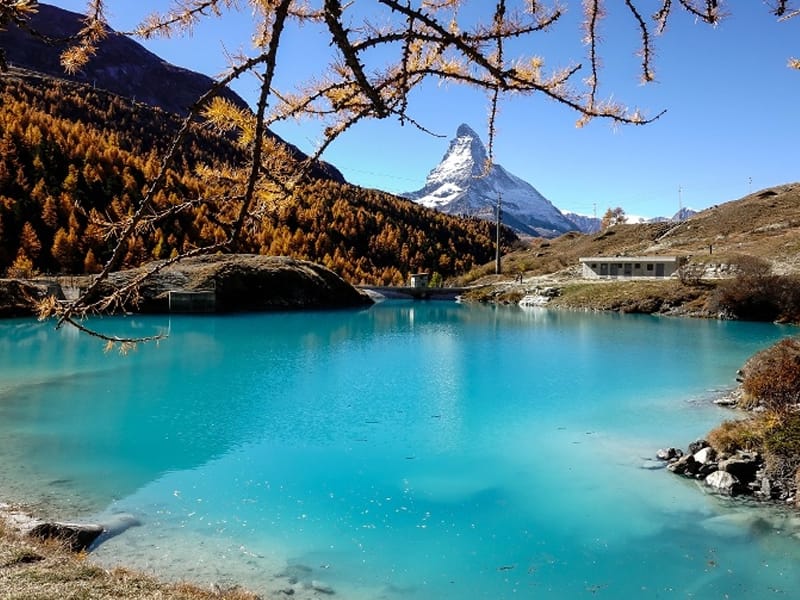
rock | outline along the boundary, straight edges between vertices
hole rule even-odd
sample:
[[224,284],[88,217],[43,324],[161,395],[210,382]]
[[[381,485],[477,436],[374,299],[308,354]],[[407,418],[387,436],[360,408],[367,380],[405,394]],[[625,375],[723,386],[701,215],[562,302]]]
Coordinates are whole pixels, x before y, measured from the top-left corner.
[[312,580],[311,584],[311,588],[316,591],[325,594],[331,595],[336,594],[332,587],[322,582],[316,580]]
[[731,474],[725,471],[717,470],[706,477],[705,483],[716,491],[726,495],[734,495],[740,486],[739,480]]
[[121,533],[130,528],[141,524],[137,518],[127,513],[121,513],[113,515],[106,521],[102,523],[51,522],[42,520],[6,504],[0,503],[0,522],[21,535],[45,540],[52,539],[63,541],[73,551],[91,550],[104,540]]
[[732,407],[736,406],[738,402],[737,398],[730,396],[726,396],[713,400],[713,403],[719,406],[728,407]]
[[700,478],[704,478],[714,472],[718,470],[718,463],[712,461],[706,462],[708,463],[701,464],[696,474]]
[[646,470],[659,470],[665,468],[666,464],[662,461],[655,461],[650,459],[646,459],[639,467]]
[[704,448],[709,446],[708,441],[701,439],[691,442],[688,446],[688,454],[695,454]]
[[694,458],[693,454],[688,454],[683,456],[674,462],[670,463],[667,467],[668,470],[676,474],[683,475],[692,475],[698,472],[700,466]]
[[0,318],[24,317],[34,315],[36,310],[36,303],[49,295],[53,295],[57,298],[63,298],[60,285],[49,282],[24,281],[15,279],[0,279]]
[[96,524],[63,523],[57,522],[44,522],[34,526],[28,533],[29,536],[41,539],[56,539],[65,542],[71,550],[77,552],[86,550],[106,531],[102,525]]
[[139,526],[143,523],[136,517],[128,513],[119,513],[113,515],[101,524],[103,530],[102,535],[97,538],[90,547],[90,550],[94,550],[100,545],[109,539],[122,533],[130,528]]
[[[128,305],[122,307],[125,311],[147,313],[169,313],[169,292],[214,292],[216,313],[316,308],[339,308],[372,305],[372,300],[329,269],[311,262],[279,256],[241,255],[214,255],[193,257],[169,266],[148,278],[139,288],[139,301],[136,306]],[[106,295],[130,282],[146,269],[151,269],[157,262],[140,268],[114,273],[98,289],[98,295]]]
[[747,536],[753,531],[763,528],[763,520],[756,514],[751,511],[747,512],[740,512],[720,515],[706,519],[701,522],[701,526],[706,530],[723,537],[734,537]]
[[764,476],[761,480],[760,491],[759,495],[766,499],[772,499],[773,495],[772,485],[770,479]]
[[680,449],[671,447],[664,449],[659,449],[656,454],[656,456],[659,460],[668,461],[674,460],[682,457],[684,452]]
[[740,481],[744,483],[753,482],[756,478],[756,473],[760,466],[760,460],[757,454],[749,454],[741,453],[736,456],[719,462],[719,469],[733,475]]
[[711,447],[707,446],[693,453],[694,460],[699,463],[704,465],[714,460],[716,456],[716,452]]

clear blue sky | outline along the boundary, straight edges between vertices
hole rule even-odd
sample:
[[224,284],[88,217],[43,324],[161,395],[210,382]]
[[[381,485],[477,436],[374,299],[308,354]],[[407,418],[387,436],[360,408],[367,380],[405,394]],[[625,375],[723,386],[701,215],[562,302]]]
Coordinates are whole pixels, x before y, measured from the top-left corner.
[[[728,3],[731,15],[716,29],[696,22],[686,15],[675,15],[666,34],[656,40],[656,82],[642,87],[637,69],[638,38],[632,19],[609,19],[602,31],[604,60],[602,98],[610,97],[652,115],[666,108],[667,113],[651,125],[615,127],[599,119],[583,129],[575,129],[576,114],[542,97],[519,97],[502,103],[494,160],[532,184],[561,210],[589,214],[621,205],[628,214],[648,217],[673,215],[680,205],[700,209],[744,196],[751,191],[800,180],[800,72],[786,67],[789,57],[800,57],[800,17],[779,24],[761,0]],[[484,94],[456,86],[441,87],[432,83],[412,96],[412,114],[427,127],[444,136],[438,139],[392,120],[366,122],[350,130],[324,155],[353,183],[397,193],[421,188],[429,170],[437,164],[460,123],[467,123],[480,134],[486,130],[487,104]],[[143,44],[169,62],[214,76],[225,69],[224,51],[249,50],[249,12],[206,23],[189,39],[156,40]],[[294,32],[279,57],[278,88],[294,83],[297,74],[312,72],[325,62],[329,39],[323,31],[308,27]],[[580,2],[568,0],[569,16],[551,32],[536,39],[537,50],[551,67],[586,61],[578,27]],[[131,29],[149,10],[166,8],[165,0],[109,0],[111,26],[119,30]],[[288,123],[275,128],[277,133],[307,152],[314,150],[320,131],[315,123]],[[254,103],[256,82],[249,78],[234,87],[249,103]],[[82,13],[86,0],[51,0],[52,4]]]

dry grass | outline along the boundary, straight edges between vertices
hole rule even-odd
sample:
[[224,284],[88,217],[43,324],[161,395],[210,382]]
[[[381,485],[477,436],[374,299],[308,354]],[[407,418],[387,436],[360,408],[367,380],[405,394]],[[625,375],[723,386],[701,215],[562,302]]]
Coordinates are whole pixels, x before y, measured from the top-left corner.
[[551,301],[550,306],[557,308],[592,310],[605,310],[632,313],[664,313],[679,309],[685,313],[694,312],[701,315],[712,286],[688,286],[675,279],[649,281],[626,281],[614,280],[570,283],[563,287],[561,295]]
[[[743,255],[757,256],[766,260],[777,274],[800,273],[800,182],[760,191],[740,199],[707,209],[680,223],[659,223],[618,225],[600,233],[587,235],[569,233],[552,240],[534,239],[527,249],[514,251],[503,258],[504,270],[511,275],[521,271],[530,276],[547,275],[578,264],[579,257],[652,254],[685,256],[694,264],[727,263]],[[479,274],[468,274],[463,281],[479,279]],[[486,275],[489,265],[477,269],[480,274]]]
[[237,589],[211,591],[186,583],[166,584],[143,574],[120,568],[107,571],[88,562],[86,554],[75,554],[53,541],[44,542],[22,537],[0,521],[0,600],[51,600],[55,599],[108,600],[157,600],[161,599],[180,600],[255,600],[259,596]]

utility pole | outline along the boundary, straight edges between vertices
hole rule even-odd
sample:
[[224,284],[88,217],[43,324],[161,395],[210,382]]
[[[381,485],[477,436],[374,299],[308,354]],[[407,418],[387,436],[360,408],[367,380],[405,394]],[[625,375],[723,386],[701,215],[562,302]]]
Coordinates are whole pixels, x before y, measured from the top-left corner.
[[502,270],[501,265],[501,251],[500,247],[501,233],[501,195],[498,191],[496,217],[496,246],[495,269],[495,274],[501,274]]
[[678,197],[679,203],[678,216],[678,220],[681,221],[683,220],[682,209],[682,189],[680,185],[678,187]]

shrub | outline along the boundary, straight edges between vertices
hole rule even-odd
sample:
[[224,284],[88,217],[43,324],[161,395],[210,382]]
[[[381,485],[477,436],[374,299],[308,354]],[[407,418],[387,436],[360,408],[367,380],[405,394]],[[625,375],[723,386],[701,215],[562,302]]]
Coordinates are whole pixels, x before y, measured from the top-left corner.
[[739,277],[747,279],[756,279],[765,277],[771,275],[771,267],[769,262],[759,257],[751,255],[739,255],[731,258],[730,262],[736,266]]
[[800,402],[800,339],[788,338],[778,342],[769,348],[755,355],[745,366],[742,386],[743,394],[742,408],[753,408],[757,406],[763,406],[769,410],[780,412],[785,412],[794,409]]
[[767,473],[771,476],[784,479],[793,479],[800,467],[800,414],[794,414],[787,417],[780,426],[773,429],[765,436],[763,445],[765,462],[767,466]]
[[739,319],[758,321],[784,321],[797,322],[800,318],[800,280],[796,277],[773,275],[768,263],[762,259],[751,256],[740,256],[731,261],[736,264],[738,274],[735,278],[719,285],[711,299],[709,307],[711,311],[727,313]]
[[730,420],[722,423],[707,434],[707,440],[710,446],[719,454],[731,454],[738,450],[753,450],[761,444],[761,425],[755,417],[742,420]]

